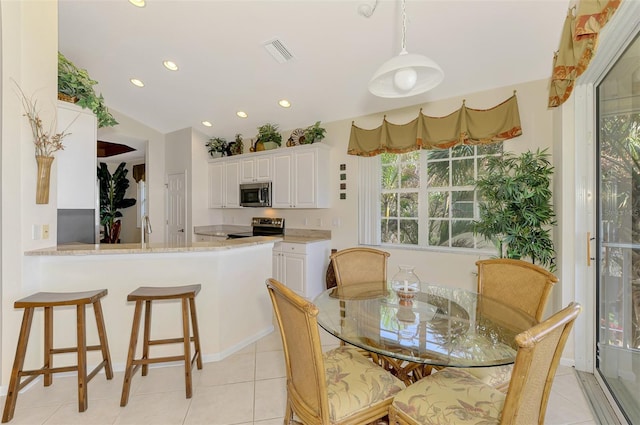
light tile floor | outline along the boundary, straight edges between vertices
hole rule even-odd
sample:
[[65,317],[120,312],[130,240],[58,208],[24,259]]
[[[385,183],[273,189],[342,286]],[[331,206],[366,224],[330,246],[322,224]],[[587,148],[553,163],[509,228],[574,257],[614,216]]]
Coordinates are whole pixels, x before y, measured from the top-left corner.
[[[173,424],[208,424],[269,425],[282,424],[286,398],[284,361],[279,333],[274,332],[252,345],[219,362],[205,363],[202,370],[194,369],[194,386],[192,399],[185,399],[183,370],[181,366],[151,368],[147,377],[141,377],[139,370],[133,379],[129,404],[125,407],[119,407],[123,376],[123,372],[115,373],[114,379],[107,381],[102,373],[98,375],[88,384],[89,408],[84,414],[77,411],[76,379],[70,376],[54,377],[54,384],[46,389],[40,382],[19,395],[14,418],[10,423],[35,425],[104,424],[166,425]],[[577,425],[596,424],[586,400],[579,386],[572,368],[561,366],[555,378],[545,423],[549,425]],[[323,346],[327,349],[337,346],[335,339],[324,333]],[[0,401],[4,407],[5,396]]]

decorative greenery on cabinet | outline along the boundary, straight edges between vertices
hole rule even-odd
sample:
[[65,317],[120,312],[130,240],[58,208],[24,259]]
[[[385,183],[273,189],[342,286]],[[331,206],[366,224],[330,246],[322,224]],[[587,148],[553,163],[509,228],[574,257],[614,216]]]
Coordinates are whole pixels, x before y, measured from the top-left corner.
[[551,180],[553,168],[548,159],[547,149],[540,151],[534,152],[528,151],[519,155],[507,152],[499,156],[488,157],[486,167],[476,181],[476,188],[479,197],[479,220],[474,223],[474,232],[481,235],[495,244],[500,258],[529,258],[534,264],[539,263],[553,272],[555,268],[555,252],[550,233],[551,226],[556,224],[552,203]]
[[58,52],[58,92],[65,96],[60,96],[61,99],[75,103],[84,108],[92,110],[96,115],[99,128],[104,127],[109,127],[117,125],[118,123],[106,107],[102,93],[97,95],[93,86],[99,83],[91,78],[85,69],[80,69],[72,62],[65,57],[62,53]]
[[278,130],[278,124],[267,123],[257,128],[258,132],[255,149],[256,151],[261,150],[259,144],[263,145],[263,148],[265,143],[273,143],[279,147],[281,147],[282,137]]
[[206,144],[209,154],[212,158],[226,156],[228,148],[228,144],[225,138],[215,137],[210,139]]
[[326,130],[320,126],[320,121],[317,121],[314,125],[307,127],[304,131],[304,136],[300,140],[300,144],[309,144],[318,142],[324,139]]

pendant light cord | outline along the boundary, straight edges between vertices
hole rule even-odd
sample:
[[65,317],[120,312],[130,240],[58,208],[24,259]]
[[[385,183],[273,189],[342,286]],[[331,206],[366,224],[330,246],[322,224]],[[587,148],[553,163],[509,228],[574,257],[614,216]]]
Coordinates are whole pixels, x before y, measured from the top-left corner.
[[403,29],[402,38],[402,52],[406,52],[406,1],[402,0],[402,31]]

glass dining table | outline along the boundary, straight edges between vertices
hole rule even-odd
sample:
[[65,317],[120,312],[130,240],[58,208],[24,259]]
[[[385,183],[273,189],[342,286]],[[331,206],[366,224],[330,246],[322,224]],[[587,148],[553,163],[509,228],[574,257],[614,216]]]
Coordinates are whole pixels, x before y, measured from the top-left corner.
[[421,284],[418,292],[408,294],[392,290],[386,282],[372,282],[335,287],[327,290],[313,300],[319,311],[317,318],[319,326],[346,343],[360,348],[371,354],[374,360],[408,383],[413,382],[430,373],[432,367],[484,367],[506,365],[514,362],[517,350],[514,336],[538,323],[533,317],[496,299],[485,297],[475,292],[453,287]]

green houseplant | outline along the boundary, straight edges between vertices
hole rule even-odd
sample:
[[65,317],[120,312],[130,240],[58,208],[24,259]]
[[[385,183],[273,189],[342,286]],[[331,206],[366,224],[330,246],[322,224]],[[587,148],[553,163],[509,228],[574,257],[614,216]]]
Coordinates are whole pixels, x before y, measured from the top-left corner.
[[121,162],[113,174],[109,171],[106,164],[101,162],[97,170],[100,188],[100,224],[104,226],[104,237],[102,242],[111,243],[116,243],[118,238],[114,231],[116,224],[116,218],[122,217],[121,209],[128,208],[136,204],[136,199],[124,197],[129,186],[129,180],[126,176],[128,172],[125,162]]
[[488,157],[486,168],[476,182],[476,189],[479,194],[479,220],[474,222],[474,233],[479,234],[496,245],[500,257],[530,259],[534,264],[539,263],[553,272],[555,268],[555,252],[550,233],[551,226],[555,225],[555,216],[551,202],[552,193],[550,187],[553,168],[548,159],[549,155],[546,150],[539,150],[535,152],[530,151],[517,155],[507,152],[499,156]]
[[78,68],[75,64],[66,58],[62,53],[58,52],[58,92],[64,95],[61,98],[78,104],[80,106],[92,110],[97,117],[98,127],[108,127],[117,125],[118,123],[106,107],[102,94],[97,95],[93,86],[97,84],[97,81],[91,79],[86,70]]
[[212,158],[225,156],[227,154],[228,144],[225,138],[215,137],[210,139],[206,144],[209,154]]
[[320,121],[317,121],[314,125],[307,127],[304,131],[304,136],[300,140],[300,144],[310,144],[321,141],[323,138],[324,140],[326,130],[320,126]]
[[234,142],[230,143],[231,147],[230,148],[230,153],[233,155],[238,155],[243,153],[244,149],[244,145],[242,137],[242,134],[239,133],[235,135],[235,139]]
[[[281,147],[282,137],[278,130],[278,125],[276,124],[266,123],[258,128],[258,133],[256,143],[256,150],[260,151],[258,150],[268,149],[269,145],[265,145],[265,143],[270,144],[274,144],[278,146],[276,147]],[[260,147],[262,144],[262,149]]]

